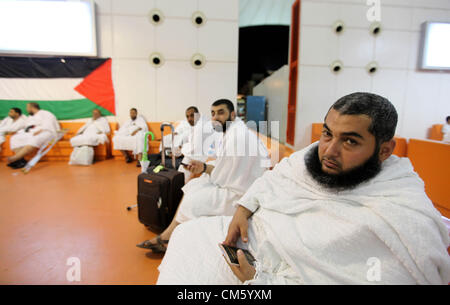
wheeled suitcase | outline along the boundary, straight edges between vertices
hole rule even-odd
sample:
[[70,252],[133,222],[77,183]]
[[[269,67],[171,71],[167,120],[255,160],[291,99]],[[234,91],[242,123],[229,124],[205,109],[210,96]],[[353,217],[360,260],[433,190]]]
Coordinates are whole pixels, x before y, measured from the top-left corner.
[[[138,177],[138,191],[137,200],[139,221],[153,231],[158,233],[163,231],[170,223],[175,215],[177,209],[183,195],[181,188],[184,186],[184,173],[176,171],[175,157],[173,154],[172,159],[172,164],[173,168],[164,168],[155,174],[154,170],[158,167],[151,164],[146,173],[141,173]],[[164,141],[164,127],[168,126],[172,129],[172,138],[174,134],[174,129],[172,125],[164,122],[161,126],[162,141]],[[165,153],[161,154],[162,164],[165,164]]]

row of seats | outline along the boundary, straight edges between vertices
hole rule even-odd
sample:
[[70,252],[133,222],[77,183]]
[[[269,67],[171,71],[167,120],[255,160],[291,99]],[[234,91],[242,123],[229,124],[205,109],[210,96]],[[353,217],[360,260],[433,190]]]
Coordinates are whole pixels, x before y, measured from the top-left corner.
[[443,124],[434,124],[430,129],[428,135],[428,139],[438,141],[442,141],[444,136],[444,135],[442,132]]
[[[83,122],[60,122],[61,129],[65,129],[68,130],[64,136],[47,154],[42,160],[61,161],[68,161],[73,150],[70,143],[70,139],[75,136],[77,132],[84,124]],[[120,152],[121,151],[113,150],[112,140],[112,136],[117,129],[118,131],[118,123],[112,122],[108,124],[110,125],[111,132],[108,136],[109,142],[95,147],[95,160],[100,161],[111,158],[120,159],[124,158]],[[161,133],[160,128],[161,122],[149,122],[147,123],[149,130],[155,135],[155,140],[149,142],[149,153],[158,153],[161,140]],[[2,147],[2,150],[0,154],[0,159],[5,159],[9,156],[13,155],[9,145],[10,141],[9,140],[11,136],[7,136],[5,142]],[[171,132],[169,127],[164,133],[170,134]]]
[[[441,134],[442,125],[434,125],[430,131],[430,137],[434,138],[430,140],[409,139],[409,142],[404,138],[395,137],[397,144],[394,154],[400,157],[408,157],[416,171],[424,182],[426,193],[443,216],[450,218],[450,191],[448,175],[450,172],[450,145],[442,142],[442,136],[439,141],[438,135]],[[319,140],[323,129],[323,123],[316,123],[312,125],[311,143],[315,142]]]
[[[70,144],[70,140],[84,124],[83,122],[60,122],[61,129],[69,130],[65,135],[48,153],[42,160],[57,161],[68,161],[73,150]],[[108,137],[110,142],[95,147],[95,160],[100,161],[111,158],[119,160],[124,160],[124,158],[120,151],[113,149],[112,136],[119,127],[118,123],[112,122],[110,124],[111,133]],[[275,164],[284,157],[288,156],[294,152],[294,150],[280,143],[261,134],[258,134],[260,138],[267,147],[272,158],[272,164]],[[160,127],[162,122],[147,122],[148,127],[155,137],[155,141],[149,141],[149,153],[158,153],[161,141],[161,134]],[[13,155],[13,153],[10,149],[9,142],[10,136],[7,136],[6,140],[2,147],[2,151],[0,153],[0,159],[5,159],[9,156]],[[272,153],[272,150],[277,148],[271,146],[272,142],[278,144],[279,153],[276,159],[276,154]],[[166,127],[163,134],[171,134],[170,128]]]

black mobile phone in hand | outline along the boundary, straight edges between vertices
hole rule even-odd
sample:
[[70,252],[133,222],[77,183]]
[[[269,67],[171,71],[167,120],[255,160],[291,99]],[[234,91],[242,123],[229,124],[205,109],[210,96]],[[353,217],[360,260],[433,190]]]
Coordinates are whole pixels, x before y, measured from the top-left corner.
[[239,266],[238,258],[237,253],[238,249],[243,251],[246,258],[249,263],[254,266],[254,264],[256,261],[252,254],[247,250],[229,246],[223,244],[219,244],[219,248],[220,248],[225,258],[228,262],[230,265]]

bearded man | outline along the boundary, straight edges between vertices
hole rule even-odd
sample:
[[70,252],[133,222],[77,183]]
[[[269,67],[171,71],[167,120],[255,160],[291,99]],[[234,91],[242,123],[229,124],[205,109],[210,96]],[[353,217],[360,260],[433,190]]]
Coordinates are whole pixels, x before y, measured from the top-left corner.
[[[441,217],[425,193],[423,182],[414,171],[409,159],[392,156],[395,145],[394,136],[398,118],[395,108],[386,98],[369,93],[354,93],[339,99],[327,112],[320,141],[282,160],[275,168],[256,180],[244,196],[237,201],[237,209],[233,217],[216,217],[202,218],[181,224],[173,233],[160,269],[158,284],[304,284],[447,284],[450,280],[450,259],[447,251],[449,236]],[[257,261],[250,265],[242,251],[237,251],[238,265],[229,265],[222,255],[217,243],[248,249]]]
[[[243,121],[236,117],[233,103],[226,99],[221,99],[214,102],[211,107],[211,122],[217,136],[211,138],[214,142],[214,146],[216,159],[209,164],[192,158],[184,167],[193,174],[201,176],[190,181],[182,188],[184,195],[175,217],[167,229],[154,239],[145,241],[137,245],[138,247],[151,250],[155,252],[164,252],[173,231],[179,224],[201,217],[212,216],[233,216],[235,209],[234,203],[239,200],[252,183],[263,174],[270,165],[267,149],[254,132],[249,129]],[[208,147],[208,143],[204,143],[204,148]]]

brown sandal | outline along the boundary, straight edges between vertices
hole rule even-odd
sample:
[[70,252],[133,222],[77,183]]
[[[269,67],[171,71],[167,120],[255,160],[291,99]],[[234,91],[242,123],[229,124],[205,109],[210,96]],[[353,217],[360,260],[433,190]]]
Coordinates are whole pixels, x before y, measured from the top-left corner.
[[155,244],[151,243],[150,240],[147,240],[141,243],[136,245],[137,247],[145,249],[151,250],[155,253],[163,253],[167,250],[166,249],[165,245],[169,243],[169,241],[167,240],[162,240],[160,236],[158,235],[156,238],[157,243]]

